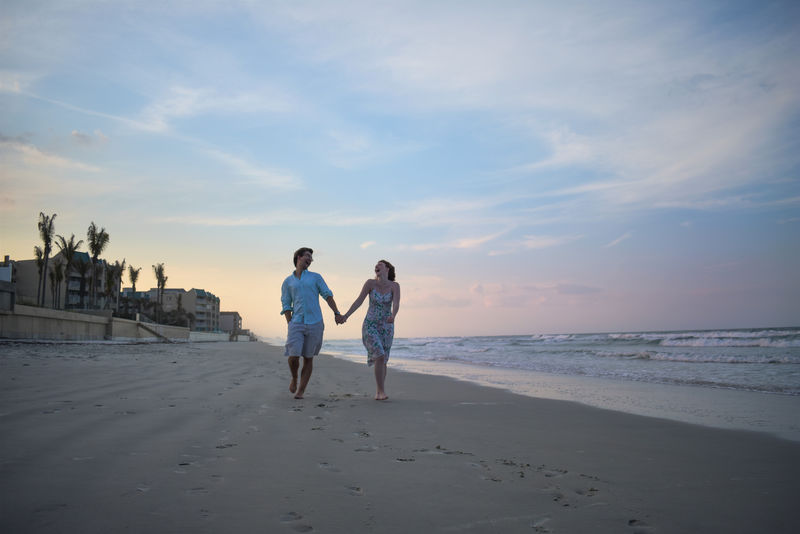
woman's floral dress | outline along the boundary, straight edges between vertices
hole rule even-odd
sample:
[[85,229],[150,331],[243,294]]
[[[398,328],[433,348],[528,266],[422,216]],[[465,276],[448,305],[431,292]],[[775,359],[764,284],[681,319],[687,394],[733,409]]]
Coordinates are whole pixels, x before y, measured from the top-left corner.
[[392,291],[383,294],[374,289],[369,293],[369,307],[362,326],[362,340],[368,355],[368,365],[372,366],[376,358],[384,357],[387,363],[393,339],[394,327],[393,323],[386,322],[391,315],[393,296]]

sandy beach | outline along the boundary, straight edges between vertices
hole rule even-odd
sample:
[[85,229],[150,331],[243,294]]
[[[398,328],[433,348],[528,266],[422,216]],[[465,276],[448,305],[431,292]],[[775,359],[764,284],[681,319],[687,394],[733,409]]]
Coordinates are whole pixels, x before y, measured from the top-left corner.
[[699,533],[800,532],[797,496],[800,485],[800,443],[762,433],[720,429],[590,407],[572,402],[529,397],[441,377],[389,370],[387,402],[373,401],[374,381],[368,366],[319,355],[305,399],[296,401],[288,391],[288,372],[281,348],[259,343],[157,344],[149,345],[1,343],[0,348],[0,531],[9,533],[208,532],[379,532]]

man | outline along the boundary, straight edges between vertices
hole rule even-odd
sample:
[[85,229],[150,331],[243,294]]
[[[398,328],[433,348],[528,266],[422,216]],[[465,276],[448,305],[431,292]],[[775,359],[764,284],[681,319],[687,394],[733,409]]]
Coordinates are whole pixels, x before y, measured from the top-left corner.
[[[303,246],[294,253],[295,271],[284,280],[281,289],[282,313],[288,322],[288,333],[285,354],[288,358],[288,362],[292,378],[289,389],[297,399],[302,399],[313,370],[313,357],[319,353],[322,344],[324,324],[318,296],[324,298],[334,313],[337,323],[341,316],[332,293],[320,275],[307,270],[313,260],[313,250]],[[304,360],[298,387],[298,370],[301,355]]]

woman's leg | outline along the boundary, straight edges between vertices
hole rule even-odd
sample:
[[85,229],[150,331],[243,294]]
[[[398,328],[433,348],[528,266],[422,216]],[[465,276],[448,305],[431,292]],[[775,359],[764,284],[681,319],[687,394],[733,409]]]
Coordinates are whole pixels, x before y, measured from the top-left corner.
[[374,360],[374,370],[377,389],[375,399],[378,400],[386,400],[388,397],[385,392],[385,381],[387,372],[386,357],[379,357]]

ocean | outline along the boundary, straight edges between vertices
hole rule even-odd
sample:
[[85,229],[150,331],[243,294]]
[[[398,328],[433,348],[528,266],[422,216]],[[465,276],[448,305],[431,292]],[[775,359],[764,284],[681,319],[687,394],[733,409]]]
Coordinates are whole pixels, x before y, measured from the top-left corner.
[[[529,396],[578,402],[601,408],[710,426],[765,432],[800,442],[800,327],[717,330],[688,330],[684,331],[407,338],[395,338],[391,353],[386,391],[392,396],[391,373],[393,369],[446,376]],[[325,340],[322,351],[339,358],[365,363],[367,356],[360,340]]]
[[[800,395],[800,327],[723,330],[613,333],[515,335],[509,336],[395,338],[391,353],[391,360],[403,360],[407,367],[414,362],[444,362],[497,369],[532,371],[557,375],[597,377],[623,381],[699,386],[792,395]],[[353,340],[325,340],[323,352],[352,359],[365,358],[361,339]]]

